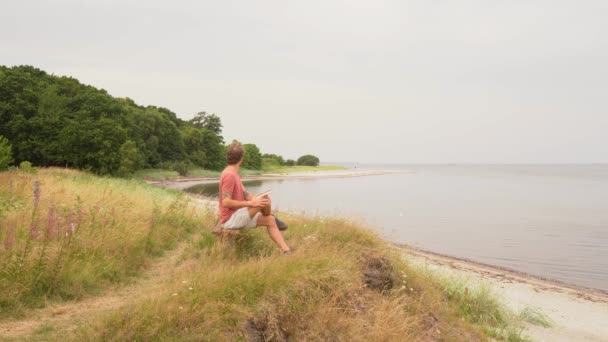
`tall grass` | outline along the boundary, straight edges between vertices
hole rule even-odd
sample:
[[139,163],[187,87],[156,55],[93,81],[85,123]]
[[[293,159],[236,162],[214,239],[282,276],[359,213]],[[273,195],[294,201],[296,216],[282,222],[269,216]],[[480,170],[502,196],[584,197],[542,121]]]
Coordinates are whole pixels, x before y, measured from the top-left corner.
[[470,322],[481,326],[486,334],[492,337],[511,342],[520,342],[529,341],[526,337],[522,335],[524,319],[507,309],[504,304],[499,301],[497,296],[488,285],[483,283],[476,286],[472,286],[463,279],[456,277],[445,277],[435,274],[436,283],[443,289],[447,296],[456,307],[460,316]]
[[545,328],[549,328],[553,326],[552,320],[538,307],[526,307],[520,312],[519,317],[522,321]]
[[180,193],[148,186],[140,181],[103,178],[72,170],[42,169],[35,174],[13,171],[0,173],[0,316],[15,316],[23,313],[23,309],[30,307],[40,307],[50,300],[78,299],[87,294],[93,294],[110,284],[119,283],[135,275],[151,256],[161,255],[164,249],[171,248],[201,224],[202,214],[187,205],[188,198]]

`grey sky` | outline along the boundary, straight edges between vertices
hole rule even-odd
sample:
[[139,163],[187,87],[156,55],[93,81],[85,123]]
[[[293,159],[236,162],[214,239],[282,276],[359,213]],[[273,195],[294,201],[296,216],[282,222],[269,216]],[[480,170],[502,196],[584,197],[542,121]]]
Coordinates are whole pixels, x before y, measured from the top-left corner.
[[139,103],[169,107],[186,120],[202,109],[219,114],[224,122],[224,138],[257,143],[263,152],[278,153],[290,158],[311,152],[325,161],[400,162],[608,162],[608,1],[489,1],[329,1],[22,1],[3,1],[0,5],[0,65],[30,64],[55,74],[73,76],[85,83],[104,88],[113,96],[130,97]]

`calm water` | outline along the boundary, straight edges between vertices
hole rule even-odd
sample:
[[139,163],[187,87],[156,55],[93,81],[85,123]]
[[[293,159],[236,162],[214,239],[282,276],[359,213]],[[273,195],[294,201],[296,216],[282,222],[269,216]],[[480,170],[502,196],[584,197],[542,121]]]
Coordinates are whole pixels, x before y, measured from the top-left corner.
[[[608,290],[608,165],[506,166],[413,166],[401,166],[412,173],[351,178],[272,181],[245,183],[249,191],[254,193],[269,189],[273,190],[273,203],[276,209],[326,215],[356,217],[378,228],[385,237],[393,241],[412,245],[432,251],[501,266],[574,284]],[[217,184],[206,186],[197,186],[193,190],[217,196]],[[373,166],[377,169],[386,169],[386,166]]]

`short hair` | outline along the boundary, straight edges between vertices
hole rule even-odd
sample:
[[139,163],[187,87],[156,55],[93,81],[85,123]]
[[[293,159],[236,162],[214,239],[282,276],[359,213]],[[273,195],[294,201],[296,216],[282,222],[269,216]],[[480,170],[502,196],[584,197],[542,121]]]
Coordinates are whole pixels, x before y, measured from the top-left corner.
[[236,164],[243,158],[244,152],[243,146],[239,143],[233,143],[228,147],[227,152],[226,158],[227,162],[228,165],[232,165]]

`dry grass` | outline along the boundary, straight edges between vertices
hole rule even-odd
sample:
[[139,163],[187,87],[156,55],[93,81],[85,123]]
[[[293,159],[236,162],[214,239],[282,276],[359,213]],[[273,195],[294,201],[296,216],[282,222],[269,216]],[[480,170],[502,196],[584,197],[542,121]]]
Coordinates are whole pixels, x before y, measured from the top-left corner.
[[[285,237],[298,249],[293,255],[286,257],[277,252],[262,230],[251,230],[232,242],[204,241],[190,254],[198,260],[159,291],[142,300],[130,304],[124,309],[101,318],[78,332],[78,340],[171,340],[194,341],[414,341],[487,341],[485,332],[494,322],[476,322],[461,313],[459,301],[451,298],[433,276],[405,263],[401,255],[394,252],[372,233],[345,221],[317,218],[288,217],[291,227]],[[385,258],[391,265],[389,276],[394,280],[392,287],[383,291],[366,286],[365,277],[370,259]]]
[[0,316],[19,316],[28,308],[44,306],[48,301],[77,299],[89,294],[97,293],[109,284],[120,283],[137,274],[152,256],[157,256],[193,231],[202,217],[200,212],[187,209],[188,198],[177,192],[171,192],[150,187],[140,182],[98,177],[73,170],[43,169],[35,173],[13,171],[0,173],[0,266]]
[[[118,247],[120,259],[136,260],[128,269],[135,270],[151,253],[138,252],[149,231],[150,217],[170,215],[154,240],[159,250],[168,246],[167,240],[189,237],[190,245],[182,257],[189,260],[175,270],[174,276],[140,296],[125,302],[121,309],[92,315],[69,336],[48,326],[42,326],[32,340],[46,339],[123,341],[127,340],[148,341],[476,341],[488,341],[488,336],[515,341],[521,340],[519,333],[498,335],[497,330],[513,332],[505,312],[489,294],[473,295],[419,267],[410,265],[401,255],[370,231],[343,220],[281,215],[291,224],[285,238],[296,250],[291,256],[283,256],[272,243],[264,230],[249,230],[232,240],[217,240],[210,234],[214,219],[213,215],[181,209],[184,199],[180,195],[137,183],[98,178],[74,172],[46,170],[37,175],[45,180],[43,189],[53,192],[56,205],[73,208],[80,202],[72,200],[76,193],[81,197],[82,207],[93,208],[101,202],[105,208],[115,208],[115,226],[124,228],[110,228],[103,238]],[[117,249],[90,240],[100,241],[97,234],[81,235],[80,246],[88,246],[80,255],[92,254],[111,261]],[[20,191],[12,190],[20,199],[10,203],[26,203],[33,178],[22,174],[0,174],[0,179],[21,179]],[[18,213],[32,213],[20,205],[6,212],[13,222],[26,222],[21,229],[27,232],[27,215]],[[84,267],[81,262],[80,268],[63,268],[62,274],[69,279],[79,278]],[[191,220],[202,220],[204,229],[194,229]],[[94,222],[105,216],[94,209],[90,214],[97,213]],[[49,211],[47,203],[41,206],[41,212]],[[18,250],[25,247],[23,238]],[[7,193],[3,180],[2,193]],[[119,211],[125,205],[130,210]]]

